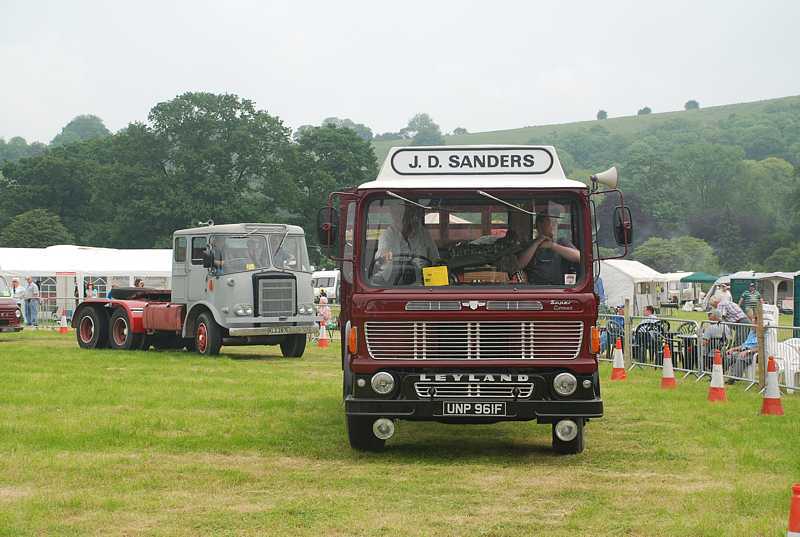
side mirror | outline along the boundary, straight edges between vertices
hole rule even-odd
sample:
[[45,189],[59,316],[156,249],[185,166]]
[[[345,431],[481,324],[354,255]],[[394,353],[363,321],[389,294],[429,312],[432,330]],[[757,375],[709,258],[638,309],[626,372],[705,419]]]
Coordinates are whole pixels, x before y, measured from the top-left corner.
[[613,230],[616,243],[621,246],[626,246],[631,244],[633,239],[633,226],[630,209],[626,206],[619,206],[614,209],[613,220]]
[[334,246],[337,242],[339,234],[339,216],[337,211],[331,207],[324,207],[318,211],[317,220],[317,225],[318,241],[323,247],[330,248]]

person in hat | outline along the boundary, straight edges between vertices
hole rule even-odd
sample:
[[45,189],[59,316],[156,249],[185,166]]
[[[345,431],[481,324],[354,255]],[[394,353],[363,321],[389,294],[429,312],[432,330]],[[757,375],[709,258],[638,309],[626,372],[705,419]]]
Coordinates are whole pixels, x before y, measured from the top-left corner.
[[719,293],[721,301],[732,301],[732,295],[730,289],[730,285],[727,283],[721,283]]
[[[580,261],[580,252],[572,244],[565,240],[555,241],[555,216],[548,213],[537,213],[535,220],[535,225],[537,236],[533,243],[520,253],[518,257],[518,263],[527,273],[528,283],[550,285],[564,285],[568,283],[565,276],[570,270],[574,274],[577,265]],[[574,284],[574,280],[569,283]]]
[[748,286],[748,290],[743,292],[738,302],[739,306],[745,311],[751,310],[755,312],[757,305],[764,303],[763,298],[757,288],[755,281],[751,281]]

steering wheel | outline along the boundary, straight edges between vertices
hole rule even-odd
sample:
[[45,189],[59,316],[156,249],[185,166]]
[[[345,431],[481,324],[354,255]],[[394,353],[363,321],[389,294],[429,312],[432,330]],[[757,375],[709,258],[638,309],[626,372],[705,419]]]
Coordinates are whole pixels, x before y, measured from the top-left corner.
[[[416,279],[416,271],[417,267],[412,261],[418,260],[422,261],[426,267],[433,265],[433,261],[429,258],[425,256],[416,254],[398,253],[400,254],[394,254],[389,262],[398,264],[399,275],[393,279],[396,281],[390,283],[404,285],[413,283]],[[387,261],[382,256],[373,259],[369,266],[368,273],[371,279],[375,275],[376,269],[380,270]]]

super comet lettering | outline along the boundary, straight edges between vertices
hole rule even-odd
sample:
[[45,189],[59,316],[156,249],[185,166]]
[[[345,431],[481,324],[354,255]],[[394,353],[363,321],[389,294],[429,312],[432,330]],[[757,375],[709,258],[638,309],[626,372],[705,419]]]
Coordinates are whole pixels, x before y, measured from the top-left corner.
[[[527,168],[531,168],[535,166],[535,159],[533,155],[529,154],[521,155],[517,154],[491,155],[459,155],[455,154],[449,156],[447,160],[447,164],[450,169],[479,168],[494,168],[513,169],[518,168],[522,169]],[[418,155],[414,155],[411,163],[407,166],[412,169],[417,169],[425,166],[430,169],[442,167],[439,157],[435,155],[427,155],[427,163],[421,162]]]

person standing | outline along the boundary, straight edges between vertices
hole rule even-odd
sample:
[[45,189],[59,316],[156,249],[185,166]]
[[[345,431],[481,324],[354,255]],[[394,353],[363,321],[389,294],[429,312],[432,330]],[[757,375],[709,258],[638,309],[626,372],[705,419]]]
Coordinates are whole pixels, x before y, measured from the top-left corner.
[[764,302],[762,297],[756,286],[756,282],[751,281],[748,286],[748,290],[743,292],[737,304],[745,311],[751,310],[755,312],[756,308],[759,303],[763,305]]
[[[13,277],[11,281],[11,295],[20,311],[24,315],[24,299],[23,295],[24,291],[20,284],[20,281],[18,277]],[[22,321],[24,322],[24,318]]]
[[31,276],[26,276],[26,285],[23,290],[24,312],[25,322],[27,326],[38,327],[38,313],[40,297],[39,289],[36,283],[33,281]]

